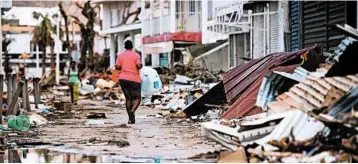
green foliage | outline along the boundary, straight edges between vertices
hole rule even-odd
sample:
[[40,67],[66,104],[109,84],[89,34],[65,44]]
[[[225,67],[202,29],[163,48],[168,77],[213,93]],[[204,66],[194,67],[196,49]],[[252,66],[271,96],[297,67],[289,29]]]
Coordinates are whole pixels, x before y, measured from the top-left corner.
[[[42,47],[46,47],[50,46],[54,44],[54,41],[53,34],[57,33],[56,32],[56,26],[52,24],[51,20],[50,20],[48,15],[43,15],[42,13],[34,12],[33,13],[33,17],[38,20],[42,19],[39,25],[35,27],[34,31],[33,32],[33,37],[32,39],[33,43],[38,45]],[[58,17],[57,14],[52,16],[54,18]]]

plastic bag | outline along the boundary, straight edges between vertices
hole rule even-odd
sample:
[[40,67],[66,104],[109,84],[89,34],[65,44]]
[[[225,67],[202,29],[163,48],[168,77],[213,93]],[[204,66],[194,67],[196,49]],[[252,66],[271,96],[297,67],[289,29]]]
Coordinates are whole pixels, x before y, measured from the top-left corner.
[[141,91],[143,96],[150,96],[154,94],[162,91],[162,83],[158,74],[156,70],[155,70],[150,67],[143,67],[141,70],[141,76],[142,82]]

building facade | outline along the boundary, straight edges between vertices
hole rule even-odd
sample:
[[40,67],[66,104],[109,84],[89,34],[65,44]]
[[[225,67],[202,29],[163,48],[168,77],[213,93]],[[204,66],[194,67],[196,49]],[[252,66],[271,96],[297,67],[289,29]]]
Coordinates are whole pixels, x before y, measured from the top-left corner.
[[117,54],[120,52],[124,51],[124,42],[128,39],[134,42],[134,48],[139,51],[141,51],[141,33],[142,29],[141,20],[141,0],[135,0],[133,1],[95,1],[95,3],[101,4],[102,30],[98,33],[102,36],[108,36],[110,43],[110,67],[114,66]]
[[182,62],[184,57],[183,56],[182,51],[187,46],[201,43],[201,4],[201,0],[141,0],[142,12],[142,31],[143,55],[145,65],[155,67],[161,66],[168,67],[172,66],[176,62]]
[[210,43],[220,40],[228,39],[229,43],[228,54],[228,60],[229,68],[232,68],[244,63],[248,60],[259,58],[271,53],[287,51],[288,50],[287,45],[289,29],[288,2],[282,1],[224,1],[214,7],[213,16],[210,15],[210,10],[206,8],[211,6],[210,1],[203,1],[203,10],[208,12],[203,13],[203,42]]

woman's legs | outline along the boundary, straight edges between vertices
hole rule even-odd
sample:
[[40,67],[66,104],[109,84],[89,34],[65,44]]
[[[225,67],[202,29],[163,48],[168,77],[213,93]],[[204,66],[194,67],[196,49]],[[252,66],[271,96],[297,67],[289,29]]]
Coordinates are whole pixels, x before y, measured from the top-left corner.
[[69,83],[70,93],[70,98],[72,104],[74,101],[74,94],[73,83]]
[[135,113],[139,106],[141,101],[141,92],[136,90],[135,92],[134,89],[131,93],[132,99],[132,106],[131,111],[133,111]]
[[132,123],[136,122],[134,120],[134,113],[132,111],[132,97],[130,91],[130,87],[129,82],[124,80],[120,80],[120,84],[122,91],[124,94],[126,101],[126,110],[129,117],[129,119],[128,123]]

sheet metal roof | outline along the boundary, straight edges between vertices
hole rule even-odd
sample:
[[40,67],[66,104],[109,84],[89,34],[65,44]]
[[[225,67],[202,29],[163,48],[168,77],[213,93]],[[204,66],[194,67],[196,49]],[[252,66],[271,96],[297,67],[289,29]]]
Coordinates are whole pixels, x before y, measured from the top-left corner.
[[307,79],[291,88],[289,91],[277,97],[275,101],[268,104],[269,109],[276,110],[286,110],[294,108],[296,109],[311,110],[317,108],[327,107],[332,105],[338,100],[344,96],[348,92],[355,87],[358,86],[358,76],[349,75],[345,77],[314,78],[308,77]]
[[[302,61],[298,58],[307,52],[316,48],[316,46],[315,46],[295,52],[287,52],[277,53],[271,54],[261,58],[252,60],[245,64],[239,66],[230,71],[223,76],[223,80],[226,93],[228,100],[231,104],[236,101],[241,94],[257,80],[263,72],[265,75],[272,69],[279,66],[297,64],[299,64],[295,62]],[[259,78],[262,82],[263,77]]]
[[[239,99],[232,104],[228,110],[224,113],[223,118],[230,119],[257,114],[262,112],[262,110],[260,107],[256,106],[256,103],[258,95],[262,82],[262,80],[265,76],[269,70],[262,72],[254,83],[241,95]],[[272,69],[272,71],[276,71],[293,72],[293,70],[298,66],[296,65],[290,65],[292,66],[279,67]]]
[[245,64],[239,66],[224,75],[223,80],[226,94],[228,102],[232,104],[228,110],[224,113],[223,118],[229,119],[256,114],[262,112],[261,108],[255,106],[259,90],[262,82],[267,73],[272,71],[289,72],[293,72],[294,70],[301,61],[301,55],[306,54],[310,51],[315,49],[316,45],[312,47],[295,52],[290,52],[276,53],[257,59],[251,61]]

